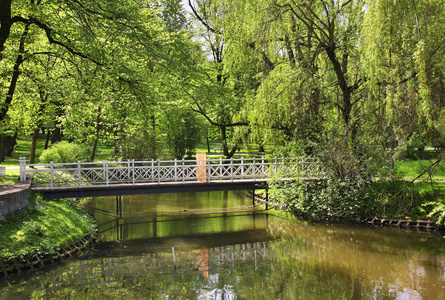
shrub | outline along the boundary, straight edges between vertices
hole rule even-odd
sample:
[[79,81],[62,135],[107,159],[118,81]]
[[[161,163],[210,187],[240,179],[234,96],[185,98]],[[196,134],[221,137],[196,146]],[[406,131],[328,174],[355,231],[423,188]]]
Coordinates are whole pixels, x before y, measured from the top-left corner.
[[79,144],[62,141],[62,142],[58,143],[54,145],[50,148],[43,151],[40,157],[40,162],[44,163],[48,163],[52,162],[57,163],[67,163],[80,161],[83,162],[87,161],[89,158],[89,150],[84,146]]
[[370,183],[369,179],[347,178],[342,179],[332,178],[305,182],[301,181],[286,183],[282,182],[278,184],[272,185],[271,196],[279,199],[287,205],[291,211],[316,220],[351,220],[359,217],[368,215],[372,211],[371,196],[368,188]]

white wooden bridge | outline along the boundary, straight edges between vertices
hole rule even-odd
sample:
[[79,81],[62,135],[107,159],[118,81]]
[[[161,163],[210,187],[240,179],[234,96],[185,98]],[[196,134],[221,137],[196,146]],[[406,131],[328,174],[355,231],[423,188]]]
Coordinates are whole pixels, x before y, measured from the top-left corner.
[[26,164],[26,159],[22,157],[20,161],[20,181],[31,180],[33,189],[45,192],[60,190],[70,191],[79,190],[91,191],[100,189],[105,190],[116,189],[125,185],[126,188],[146,186],[158,188],[162,186],[167,188],[182,186],[199,186],[199,190],[205,190],[205,186],[220,186],[224,183],[227,189],[232,186],[236,189],[244,189],[243,183],[264,182],[279,177],[318,177],[322,172],[318,163],[300,158],[253,158],[227,159],[183,160],[120,161],[86,162],[68,163]]

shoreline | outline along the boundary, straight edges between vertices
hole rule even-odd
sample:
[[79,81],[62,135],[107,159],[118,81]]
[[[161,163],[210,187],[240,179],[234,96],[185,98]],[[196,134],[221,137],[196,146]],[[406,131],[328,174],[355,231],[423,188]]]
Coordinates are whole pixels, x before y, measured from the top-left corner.
[[[370,217],[362,217],[355,220],[354,222],[369,225],[383,227],[389,227],[401,229],[419,231],[428,233],[429,232],[436,232],[445,231],[445,226],[436,223],[430,220],[416,220],[404,219],[392,218]],[[270,206],[285,211],[286,206],[282,204],[269,201],[268,204]],[[254,200],[260,202],[264,204],[267,203],[265,197],[256,194]],[[252,191],[247,191],[246,193],[248,197],[253,198],[253,194]]]

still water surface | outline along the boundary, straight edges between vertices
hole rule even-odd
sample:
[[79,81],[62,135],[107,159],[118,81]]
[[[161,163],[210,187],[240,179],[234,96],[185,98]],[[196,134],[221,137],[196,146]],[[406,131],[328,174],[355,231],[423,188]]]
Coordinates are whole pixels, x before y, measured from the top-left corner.
[[[125,220],[116,220],[101,213],[94,213],[103,237],[102,242],[79,257],[58,265],[30,271],[23,274],[0,279],[0,299],[260,299],[445,299],[445,240],[440,234],[425,234],[388,228],[348,225],[310,224],[273,211],[265,212],[262,206],[251,209],[252,201],[242,192],[203,192],[199,193],[124,196],[122,200]],[[90,204],[103,211],[116,212],[116,202],[114,197],[94,198]]]

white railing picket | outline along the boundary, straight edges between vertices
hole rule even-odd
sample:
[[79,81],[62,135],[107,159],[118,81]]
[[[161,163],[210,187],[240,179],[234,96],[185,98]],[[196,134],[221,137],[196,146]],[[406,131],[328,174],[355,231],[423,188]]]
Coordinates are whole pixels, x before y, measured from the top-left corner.
[[79,189],[82,185],[81,174],[81,163],[82,162],[78,161],[78,183]]
[[131,169],[132,173],[132,184],[135,185],[135,173],[134,158],[132,161],[132,165]]
[[53,162],[50,162],[50,167],[51,171],[50,175],[51,179],[51,182],[50,185],[52,191],[54,187],[54,166]]

